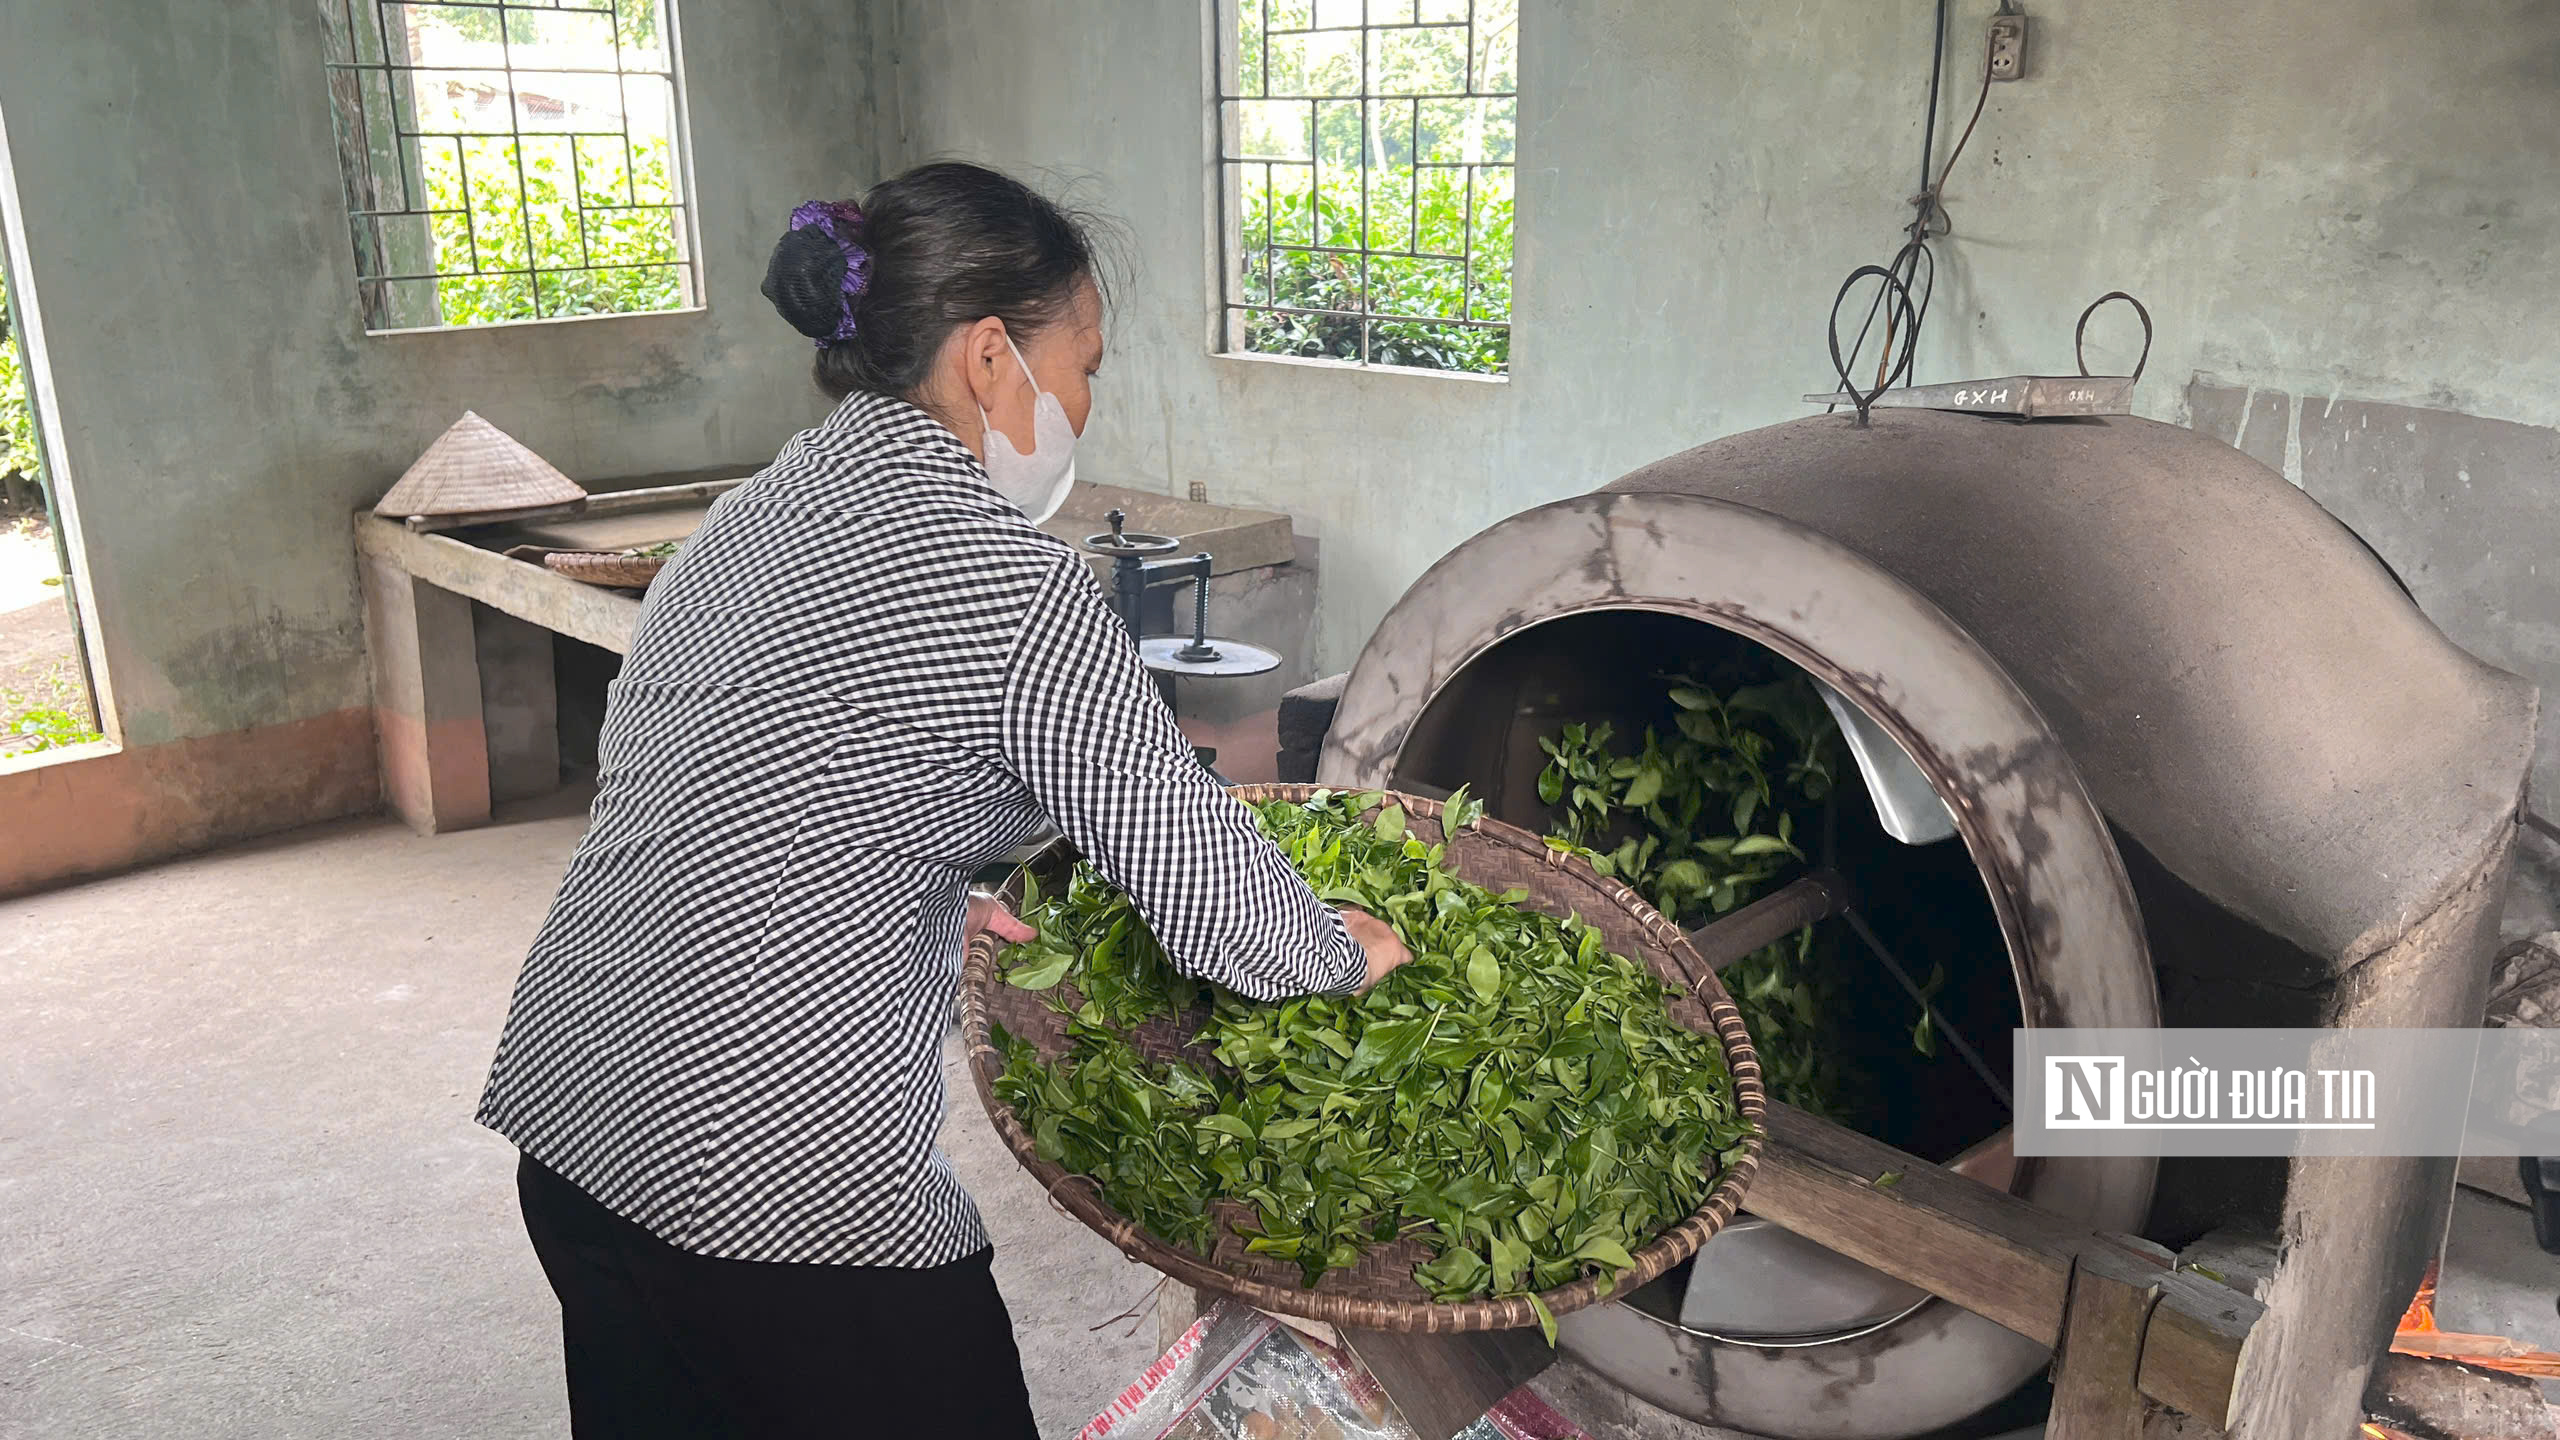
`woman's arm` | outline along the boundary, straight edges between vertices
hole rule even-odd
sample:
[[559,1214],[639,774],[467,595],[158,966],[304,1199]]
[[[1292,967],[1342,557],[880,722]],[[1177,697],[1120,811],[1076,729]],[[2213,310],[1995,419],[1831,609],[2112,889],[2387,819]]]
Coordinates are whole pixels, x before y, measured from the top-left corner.
[[1063,834],[1114,884],[1126,892],[1177,968],[1255,999],[1353,991],[1372,978],[1362,947],[1256,827],[1252,816],[1200,767],[1085,562],[1069,555],[1043,580],[1018,635],[1006,675],[1001,741],[1006,759]]

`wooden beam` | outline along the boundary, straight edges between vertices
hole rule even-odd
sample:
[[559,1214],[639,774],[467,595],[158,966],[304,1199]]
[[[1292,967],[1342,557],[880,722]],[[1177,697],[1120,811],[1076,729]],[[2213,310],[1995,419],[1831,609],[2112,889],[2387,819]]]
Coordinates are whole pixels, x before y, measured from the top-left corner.
[[[2154,1268],[2146,1247],[2128,1237],[2107,1236],[1838,1125],[1772,1101],[1760,1168],[1745,1201],[1751,1212],[2044,1344],[2061,1344],[2069,1320],[2073,1270],[2093,1256],[2153,1277],[2161,1292],[2144,1333],[2136,1379],[2143,1395],[2216,1424],[2228,1415],[2243,1347],[2263,1309],[2258,1302],[2192,1274]],[[1902,1177],[1882,1189],[1873,1182],[1890,1172]]]
[[2162,1293],[2157,1281],[2165,1272],[2141,1266],[2109,1250],[2094,1250],[2079,1256],[2074,1264],[2046,1434],[2048,1440],[2141,1440],[2145,1407],[2137,1382],[2150,1312]]
[[[1771,1102],[1767,1119],[1768,1141],[1745,1203],[1749,1211],[1903,1281],[1919,1286],[2032,1340],[2054,1345],[2062,1332],[2073,1255],[2091,1240],[2091,1231],[2016,1198],[1781,1103]],[[1881,1190],[1873,1182],[1889,1173],[1902,1177]]]
[[1843,911],[1849,903],[1846,881],[1831,871],[1816,871],[1773,893],[1687,933],[1687,939],[1712,970],[1719,972],[1801,929]]
[[2243,1349],[2263,1307],[2251,1298],[2189,1271],[2161,1275],[2162,1299],[2153,1309],[2145,1340],[2138,1382],[2144,1394],[2217,1427],[2226,1427]]

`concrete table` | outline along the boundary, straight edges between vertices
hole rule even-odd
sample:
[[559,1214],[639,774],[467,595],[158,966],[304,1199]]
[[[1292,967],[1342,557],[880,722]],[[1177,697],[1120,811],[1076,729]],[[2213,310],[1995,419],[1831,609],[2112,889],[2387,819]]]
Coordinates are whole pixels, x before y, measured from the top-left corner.
[[[502,553],[512,547],[621,549],[683,539],[698,526],[712,501],[745,479],[729,475],[592,495],[579,515],[446,534],[414,531],[400,522],[359,511],[353,527],[365,605],[383,788],[389,807],[422,834],[486,824],[493,805],[557,789],[560,770],[558,699],[553,677],[553,637],[564,636],[626,655],[641,611],[641,594],[590,585]],[[1211,552],[1213,577],[1235,576],[1233,599],[1257,608],[1251,639],[1301,654],[1313,606],[1312,568],[1295,566],[1296,542],[1288,517],[1081,482],[1043,530],[1073,543],[1108,529],[1105,512],[1122,508],[1130,529],[1176,535],[1184,553]],[[1301,682],[1300,664],[1271,678],[1281,688]],[[1108,582],[1108,561],[1096,556],[1096,572]],[[1212,585],[1216,603],[1230,587]],[[1274,586],[1275,573],[1295,583]]]

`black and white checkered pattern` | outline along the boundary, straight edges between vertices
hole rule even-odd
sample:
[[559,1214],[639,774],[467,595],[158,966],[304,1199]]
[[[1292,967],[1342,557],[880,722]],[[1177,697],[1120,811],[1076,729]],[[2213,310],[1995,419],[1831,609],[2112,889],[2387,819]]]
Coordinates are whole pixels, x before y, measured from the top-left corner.
[[1133,899],[1177,965],[1257,999],[1352,988],[1366,973],[1362,952],[1238,805],[1195,763],[1083,556],[1034,528],[948,430],[903,402],[857,395],[712,508],[701,529],[652,584],[628,660],[610,692],[592,820],[518,982],[478,1118],[615,1211],[691,1252],[747,1260],[930,1266],[964,1257],[987,1244],[977,1213],[934,1144],[945,1111],[939,1046],[951,1016],[970,876],[1033,833],[1043,813]]

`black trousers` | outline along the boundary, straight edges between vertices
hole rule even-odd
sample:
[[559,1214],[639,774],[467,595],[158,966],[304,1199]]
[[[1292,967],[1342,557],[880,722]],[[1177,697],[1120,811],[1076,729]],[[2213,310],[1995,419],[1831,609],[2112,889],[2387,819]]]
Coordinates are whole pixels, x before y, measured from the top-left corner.
[[812,1440],[816,1437],[949,1437],[953,1440],[1038,1440],[1010,1320],[990,1273],[991,1250],[948,1265],[923,1269],[753,1262],[708,1258],[680,1250],[611,1211],[528,1156],[520,1164],[517,1187],[528,1233],[561,1306],[568,1389],[575,1440]]

